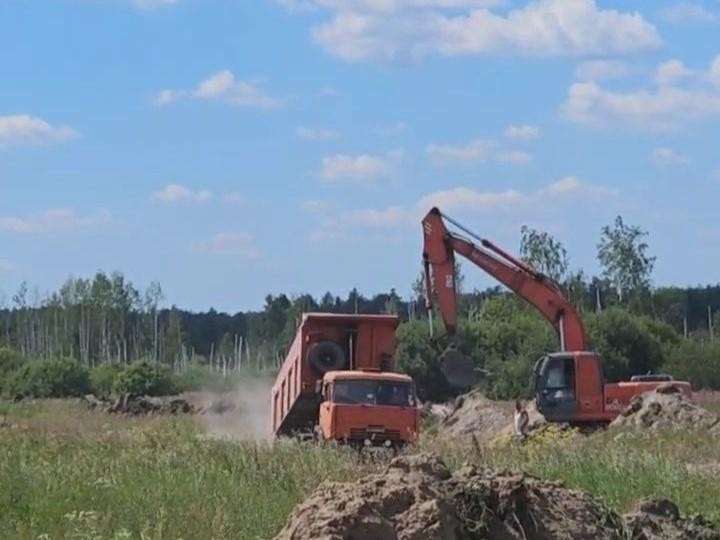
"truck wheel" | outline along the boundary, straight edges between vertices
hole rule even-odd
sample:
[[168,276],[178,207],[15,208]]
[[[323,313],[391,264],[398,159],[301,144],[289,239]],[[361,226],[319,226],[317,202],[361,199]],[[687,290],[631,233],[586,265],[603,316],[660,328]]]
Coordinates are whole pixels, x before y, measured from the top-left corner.
[[337,344],[331,341],[324,341],[313,344],[308,353],[308,362],[314,371],[319,375],[323,375],[329,371],[337,370],[341,370],[347,367],[347,361],[346,356],[342,348]]

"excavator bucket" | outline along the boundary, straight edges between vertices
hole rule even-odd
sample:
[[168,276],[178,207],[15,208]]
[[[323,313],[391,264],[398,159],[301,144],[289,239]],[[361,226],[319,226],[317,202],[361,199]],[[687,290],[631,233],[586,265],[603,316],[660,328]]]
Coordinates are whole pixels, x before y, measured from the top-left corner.
[[477,380],[477,375],[472,361],[458,350],[454,348],[450,348],[445,350],[441,357],[441,368],[446,380],[451,388],[459,390],[467,390],[476,384]]

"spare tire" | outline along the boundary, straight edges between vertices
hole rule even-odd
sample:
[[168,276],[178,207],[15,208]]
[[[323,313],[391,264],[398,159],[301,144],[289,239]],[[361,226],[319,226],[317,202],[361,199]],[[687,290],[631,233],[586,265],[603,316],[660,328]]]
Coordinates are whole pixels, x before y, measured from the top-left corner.
[[329,371],[346,369],[347,365],[347,359],[344,351],[337,343],[330,341],[322,341],[314,344],[310,347],[307,357],[309,365],[319,375],[323,375]]

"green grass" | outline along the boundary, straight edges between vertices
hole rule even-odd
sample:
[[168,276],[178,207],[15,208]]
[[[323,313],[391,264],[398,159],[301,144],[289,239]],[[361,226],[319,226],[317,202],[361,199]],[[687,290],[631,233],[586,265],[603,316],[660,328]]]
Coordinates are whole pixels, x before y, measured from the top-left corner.
[[[286,443],[274,445],[226,442],[201,438],[192,420],[166,418],[131,420],[86,412],[70,402],[42,402],[30,405],[1,405],[0,414],[6,416],[6,426],[0,429],[0,538],[10,540],[40,539],[57,540],[201,540],[247,540],[271,538],[281,529],[294,505],[324,480],[349,480],[367,472],[374,466],[359,464],[356,455],[338,448]],[[708,466],[720,463],[720,449],[715,440],[702,435],[682,433],[647,437],[606,433],[591,437],[550,435],[526,445],[506,441],[494,446],[464,445],[425,441],[422,448],[440,452],[452,468],[468,461],[492,468],[523,470],[544,478],[561,480],[570,486],[589,490],[617,511],[625,511],[639,499],[650,496],[665,496],[674,499],[686,513],[700,512],[720,522],[720,481]]]
[[[0,428],[0,538],[9,540],[45,537],[51,539],[89,539],[140,538],[144,540],[197,539],[250,539],[271,537],[281,528],[294,505],[325,479],[347,480],[356,473],[357,464],[353,456],[337,449],[295,444],[244,444],[200,439],[192,423],[168,419],[128,422],[128,426],[118,429],[121,420],[112,420],[105,428],[72,433],[63,427],[58,432],[22,425],[12,428]],[[74,422],[98,426],[98,415],[77,413]]]
[[540,478],[562,481],[568,487],[586,490],[620,513],[628,512],[639,500],[651,497],[671,498],[686,514],[699,513],[720,524],[720,446],[717,439],[705,434],[681,432],[645,435],[627,433],[607,432],[591,436],[552,434],[526,444],[508,440],[494,445],[445,446],[438,448],[438,443],[432,443],[453,466],[469,463],[500,470],[524,471]]

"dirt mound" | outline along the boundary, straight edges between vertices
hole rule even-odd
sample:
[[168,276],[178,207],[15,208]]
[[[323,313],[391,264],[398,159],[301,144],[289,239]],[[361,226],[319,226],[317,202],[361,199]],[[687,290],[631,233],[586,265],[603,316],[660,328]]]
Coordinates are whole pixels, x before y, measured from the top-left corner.
[[461,540],[479,538],[492,540],[619,539],[623,533],[621,519],[584,493],[565,489],[560,484],[541,481],[524,475],[498,474],[467,467],[452,476],[439,458],[432,454],[396,458],[382,474],[371,475],[352,484],[326,483],[294,511],[288,524],[275,540]]
[[453,408],[440,424],[439,430],[442,435],[448,437],[460,437],[475,436],[482,439],[494,438],[513,428],[513,405],[509,402],[503,402],[493,401],[487,398],[479,391],[474,391],[466,395],[457,398]]
[[720,540],[720,535],[709,522],[700,517],[694,517],[686,519],[682,518],[676,505],[667,500],[659,499],[645,501],[639,504],[634,512],[625,516],[626,537],[635,540]]
[[720,434],[720,417],[695,404],[683,394],[668,387],[661,387],[656,390],[635,397],[626,410],[612,422],[611,426],[641,430],[706,430]]

